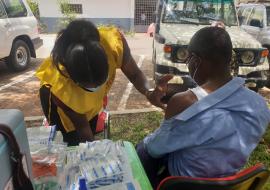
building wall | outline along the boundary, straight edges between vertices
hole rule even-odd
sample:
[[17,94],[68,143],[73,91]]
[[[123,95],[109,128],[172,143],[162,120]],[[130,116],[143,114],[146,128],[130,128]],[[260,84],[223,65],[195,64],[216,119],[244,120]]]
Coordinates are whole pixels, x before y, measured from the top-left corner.
[[[117,26],[125,30],[134,30],[134,0],[69,0],[70,3],[78,4],[82,4],[83,14],[78,14],[76,18],[82,18],[90,20],[96,24],[112,24]],[[59,29],[59,20],[62,16],[57,0],[39,0],[39,4],[40,16],[42,21],[47,27],[48,32],[57,32]]]

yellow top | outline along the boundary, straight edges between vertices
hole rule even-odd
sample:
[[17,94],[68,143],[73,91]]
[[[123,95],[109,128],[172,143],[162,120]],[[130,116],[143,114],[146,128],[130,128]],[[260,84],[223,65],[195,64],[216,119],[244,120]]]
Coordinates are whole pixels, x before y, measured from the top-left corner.
[[[59,99],[66,105],[73,110],[78,113],[86,115],[88,120],[90,120],[99,113],[102,108],[103,104],[103,99],[109,91],[115,78],[116,70],[117,68],[121,68],[123,56],[123,45],[121,36],[119,32],[116,28],[112,27],[102,27],[98,29],[100,34],[100,38],[101,44],[105,50],[108,58],[109,70],[108,79],[106,83],[101,86],[98,91],[94,92],[88,92],[84,90],[80,87],[75,84],[71,79],[61,74],[53,63],[51,57],[47,58],[41,65],[36,72],[36,76],[40,79],[41,85],[51,85],[50,92]],[[62,109],[58,107],[57,110],[63,125],[67,132],[74,131],[75,129],[74,124],[70,120],[65,114]],[[61,70],[64,70],[64,67],[61,67]]]

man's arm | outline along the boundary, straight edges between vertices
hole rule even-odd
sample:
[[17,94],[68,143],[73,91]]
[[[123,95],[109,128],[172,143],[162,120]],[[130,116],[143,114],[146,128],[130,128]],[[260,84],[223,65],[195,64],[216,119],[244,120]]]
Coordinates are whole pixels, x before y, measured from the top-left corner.
[[176,115],[181,113],[189,107],[194,103],[197,101],[197,97],[190,91],[189,90],[184,92],[174,95],[170,100],[169,100],[167,108],[165,112],[165,119],[169,119]]
[[162,108],[165,109],[165,105],[161,102],[161,98],[166,95],[167,85],[168,81],[172,78],[172,75],[166,75],[159,81],[157,86],[153,92],[149,91],[150,87],[149,83],[143,73],[137,65],[135,61],[130,52],[130,50],[125,38],[122,35],[123,47],[123,60],[121,69],[122,71],[139,92],[145,95],[150,102],[154,105]]
[[175,94],[169,101],[167,108],[165,112],[165,119],[159,128],[153,133],[149,135],[144,139],[144,143],[148,152],[151,156],[156,158],[161,157],[166,154],[173,152],[177,150],[192,146],[197,143],[195,139],[200,136],[200,132],[196,129],[198,122],[194,122],[197,124],[187,122],[183,122],[173,119],[172,117],[177,115],[181,113],[197,101],[196,96],[190,91],[186,91],[186,92]]
[[92,141],[94,140],[94,136],[89,125],[89,123],[86,117],[86,115],[77,113],[67,106],[59,99],[56,96],[52,95],[52,98],[55,104],[63,110],[66,115],[71,121],[76,129],[77,132],[79,137],[82,142],[88,141]]

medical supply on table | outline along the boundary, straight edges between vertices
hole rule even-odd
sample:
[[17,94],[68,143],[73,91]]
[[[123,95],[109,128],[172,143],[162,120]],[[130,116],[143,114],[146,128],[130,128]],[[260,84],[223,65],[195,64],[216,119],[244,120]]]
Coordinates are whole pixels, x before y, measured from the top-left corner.
[[101,141],[89,142],[81,144],[76,148],[66,152],[66,161],[63,167],[65,172],[66,178],[66,184],[62,184],[60,185],[66,189],[76,189],[76,184],[82,184],[82,176],[86,182],[85,186],[89,189],[98,189],[102,187],[106,187],[109,188],[109,186],[117,184],[128,183],[128,182],[132,184],[133,179],[131,169],[126,154],[124,153],[124,149],[123,145],[121,141],[115,142],[108,140],[103,140]]
[[[35,189],[41,189],[45,187],[45,189],[85,190],[96,189],[94,190],[116,189],[131,190],[140,189],[135,183],[133,177],[129,161],[125,151],[123,142],[121,141],[114,142],[110,140],[105,140],[82,143],[78,146],[74,147],[67,147],[65,143],[63,143],[55,130],[55,126],[47,126],[42,128],[30,129],[28,131],[31,155],[33,160],[35,182],[40,187]],[[59,139],[56,142],[55,139]]]
[[57,141],[55,141],[57,133],[56,126],[51,126],[45,125],[42,127],[27,128],[27,132],[29,139],[30,150],[32,161],[32,167],[33,175],[34,179],[35,189],[39,189],[58,190],[59,185],[58,184],[59,179],[58,177],[59,167],[63,161],[65,152],[67,145],[63,143],[61,137],[58,137]]

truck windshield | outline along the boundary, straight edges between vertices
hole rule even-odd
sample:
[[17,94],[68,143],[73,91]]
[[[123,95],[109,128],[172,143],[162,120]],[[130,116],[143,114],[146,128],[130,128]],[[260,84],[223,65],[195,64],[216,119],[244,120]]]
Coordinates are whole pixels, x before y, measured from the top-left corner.
[[164,2],[163,17],[163,23],[174,23],[193,24],[208,25],[215,21],[222,21],[225,25],[232,26],[236,26],[237,24],[236,13],[234,4],[234,0],[167,0]]

